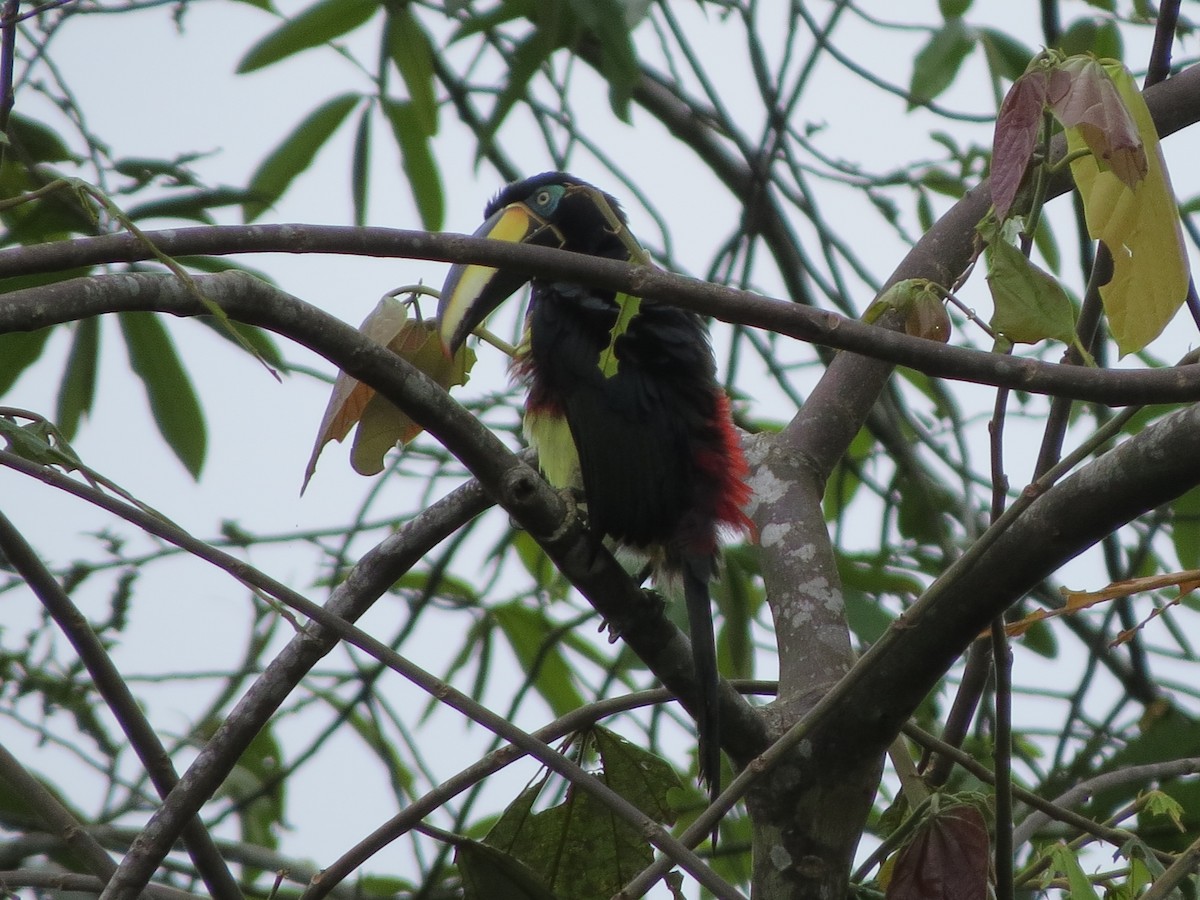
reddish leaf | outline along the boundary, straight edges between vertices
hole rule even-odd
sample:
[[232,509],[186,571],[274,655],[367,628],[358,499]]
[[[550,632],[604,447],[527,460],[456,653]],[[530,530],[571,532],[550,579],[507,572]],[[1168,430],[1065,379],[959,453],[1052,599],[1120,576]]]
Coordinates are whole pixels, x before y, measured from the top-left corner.
[[911,840],[897,854],[886,890],[886,900],[986,900],[988,895],[989,851],[989,837],[982,815],[973,805],[958,805],[938,812],[922,825]]
[[1036,69],[1026,73],[1013,84],[1003,102],[997,118],[993,142],[993,156],[990,178],[992,197],[997,217],[1002,220],[1007,216],[1031,160],[1041,126],[1046,99],[1048,77],[1046,70]]
[[1098,60],[1088,57],[1071,57],[1064,61],[1050,79],[1048,98],[1051,110],[1067,129],[1076,128],[1100,164],[1105,165],[1131,190],[1146,176],[1148,164],[1145,150],[1136,125],[1115,84]]

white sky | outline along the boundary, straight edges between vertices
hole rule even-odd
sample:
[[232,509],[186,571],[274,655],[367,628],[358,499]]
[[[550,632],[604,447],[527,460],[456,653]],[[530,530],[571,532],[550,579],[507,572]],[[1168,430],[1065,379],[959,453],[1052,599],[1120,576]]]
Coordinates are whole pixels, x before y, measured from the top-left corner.
[[[74,21],[53,45],[95,133],[112,143],[115,155],[170,157],[192,148],[213,153],[193,165],[212,183],[240,184],[283,134],[319,103],[347,89],[367,89],[366,81],[335,53],[321,49],[245,77],[231,74],[244,50],[273,26],[272,18],[247,4],[193,4],[179,35],[166,8],[134,16],[92,16]],[[257,533],[312,528],[345,519],[369,486],[345,466],[345,447],[329,446],[304,499],[297,492],[327,392],[300,376],[278,385],[256,364],[198,326],[184,321],[169,323],[202,396],[209,429],[209,451],[203,482],[195,486],[163,445],[148,416],[140,388],[124,366],[115,322],[104,323],[104,364],[96,409],[74,446],[89,464],[199,536],[212,536],[226,517]],[[214,666],[214,643],[239,654],[250,617],[244,592],[218,571],[192,564],[155,567],[140,581],[133,625],[116,657],[128,673]],[[352,763],[354,740],[343,736],[325,748],[325,761],[291,793],[284,852],[324,862],[394,813],[394,801],[383,783],[366,784]],[[930,150],[924,139],[928,116],[904,113],[902,100],[886,100],[827,60],[817,72],[822,88],[800,112],[805,121],[824,124],[823,148],[880,172]],[[660,151],[660,129],[636,113],[633,127],[612,123],[606,148],[624,160],[672,221],[679,256],[695,275],[736,218],[733,202],[690,190],[689,179],[703,172],[692,160]],[[386,290],[419,280],[439,286],[445,271],[440,264],[320,256],[244,259],[268,272],[294,294],[356,324]],[[115,524],[83,504],[0,469],[0,493],[6,512],[54,565],[94,551],[83,533]],[[348,161],[352,128],[346,126],[264,222],[349,223]],[[475,173],[472,142],[444,113],[436,151],[447,184],[446,230],[471,232],[501,179],[485,167]],[[375,158],[370,223],[417,229],[419,222],[389,149]],[[51,414],[68,336],[62,329],[38,365],[3,402]],[[1195,130],[1164,145],[1181,198],[1200,192],[1200,135]],[[444,778],[475,758],[481,739],[477,728],[469,738],[446,716],[446,739],[433,755]],[[202,687],[153,698],[153,718],[165,732],[183,728],[207,691]],[[312,560],[256,548],[250,560],[304,592],[312,586]],[[855,56],[898,85],[907,83],[910,48],[858,44]],[[881,278],[903,253],[899,240],[874,227],[857,248]],[[1037,21],[1032,4],[979,2],[969,20]],[[989,110],[980,77],[939,99],[949,108],[978,112]],[[447,643],[430,622],[427,638],[406,648],[436,672],[443,665]],[[38,614],[31,596],[5,595],[4,621],[15,629]],[[412,508],[414,491],[397,482],[385,490],[379,512]],[[393,677],[388,684],[395,703],[421,709],[425,698]],[[400,618],[384,599],[367,623],[388,635]],[[34,761],[53,777],[72,761],[48,747]],[[494,359],[476,371],[475,385],[503,381],[503,365]],[[611,121],[602,88],[580,114]],[[834,214],[847,223],[876,220],[849,202]],[[936,20],[936,3],[905,4],[905,14]],[[634,231],[652,236],[653,223],[637,208],[631,210]],[[288,348],[289,359],[329,368],[300,349]],[[368,870],[402,866],[387,850]],[[314,726],[293,720],[279,727],[300,737]],[[548,166],[541,150],[530,149],[530,173]],[[1176,322],[1179,347],[1192,343],[1190,325]],[[721,34],[717,17],[709,15],[714,54]],[[746,76],[733,68],[720,74],[722,86]],[[680,3],[676,13],[695,21],[694,3]],[[867,3],[883,16],[894,15],[892,3]],[[976,277],[971,302],[987,310]],[[373,59],[374,38],[353,41]],[[1079,575],[1096,587],[1096,570],[1089,564]],[[966,70],[978,77],[983,62],[975,55]],[[388,138],[380,121],[375,142],[384,149]],[[522,123],[514,118],[504,135],[513,139]],[[101,615],[107,591],[91,595]],[[650,53],[653,39],[644,27],[639,36]],[[1127,48],[1127,59],[1145,59],[1145,51]],[[1023,39],[1036,47],[1037,33],[1024,28]],[[986,142],[986,127],[972,130],[973,140]],[[584,163],[575,173],[601,178]],[[855,299],[860,309],[871,299],[865,290]],[[1069,271],[1071,255],[1064,236],[1064,262]]]

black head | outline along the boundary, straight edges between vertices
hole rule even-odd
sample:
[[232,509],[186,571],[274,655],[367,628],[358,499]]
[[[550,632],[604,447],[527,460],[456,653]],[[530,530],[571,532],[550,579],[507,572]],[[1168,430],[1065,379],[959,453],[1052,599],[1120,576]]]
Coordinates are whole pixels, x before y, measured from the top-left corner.
[[501,190],[485,208],[485,219],[490,219],[504,208],[514,204],[521,204],[554,227],[562,238],[561,248],[575,252],[628,260],[629,253],[618,231],[626,226],[625,214],[615,198],[581,179],[564,172],[550,171],[510,184]]
[[[631,258],[624,215],[615,199],[584,181],[562,172],[547,172],[506,186],[485,208],[485,221],[473,236],[513,242],[540,244],[586,254],[626,260]],[[440,331],[448,351],[457,349],[471,332],[502,302],[528,280],[527,276],[480,265],[457,265],[450,270],[443,288],[439,305]]]

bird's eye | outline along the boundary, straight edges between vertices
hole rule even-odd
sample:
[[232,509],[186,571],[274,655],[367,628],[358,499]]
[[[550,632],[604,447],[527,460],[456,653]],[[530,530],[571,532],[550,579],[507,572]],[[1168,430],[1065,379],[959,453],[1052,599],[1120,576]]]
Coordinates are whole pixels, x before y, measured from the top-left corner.
[[534,193],[528,196],[525,202],[530,209],[539,215],[545,217],[553,215],[565,192],[563,185],[549,184],[537,188]]

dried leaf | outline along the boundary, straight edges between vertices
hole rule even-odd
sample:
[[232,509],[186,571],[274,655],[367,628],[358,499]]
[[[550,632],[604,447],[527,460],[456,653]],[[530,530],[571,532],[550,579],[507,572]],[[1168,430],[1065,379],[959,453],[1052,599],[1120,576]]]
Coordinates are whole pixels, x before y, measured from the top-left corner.
[[1075,591],[1065,588],[1060,589],[1065,602],[1062,608],[1055,610],[1036,610],[1023,618],[1006,626],[1006,633],[1011,637],[1020,636],[1037,622],[1085,610],[1102,603],[1139,593],[1177,587],[1180,593],[1167,607],[1155,608],[1148,617],[1133,628],[1123,632],[1114,640],[1113,645],[1122,643],[1169,607],[1176,604],[1190,593],[1200,588],[1200,569],[1188,570],[1129,579],[1112,583],[1097,591]]
[[[342,441],[353,426],[358,425],[351,453],[351,466],[361,475],[374,475],[383,470],[383,459],[388,451],[399,444],[407,444],[422,432],[421,426],[370,387],[341,371],[336,380],[305,472],[302,493],[315,471],[317,459],[325,445],[331,440]],[[382,299],[359,327],[360,333],[375,342],[384,345],[445,388],[465,384],[475,359],[474,351],[463,346],[453,357],[446,356],[434,321],[410,320],[406,304],[389,296]]]
[[1125,597],[1137,593],[1163,589],[1169,587],[1178,587],[1183,596],[1200,587],[1200,571],[1195,569],[1129,579],[1112,583],[1096,592],[1072,591],[1063,587],[1061,592],[1066,601],[1068,610],[1085,608],[1100,602]]

